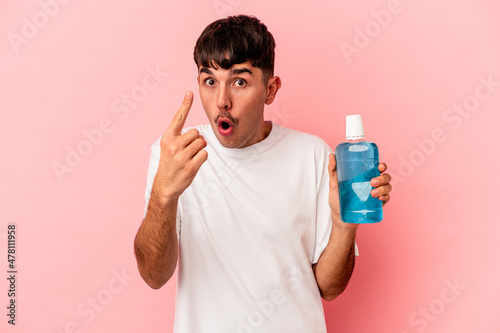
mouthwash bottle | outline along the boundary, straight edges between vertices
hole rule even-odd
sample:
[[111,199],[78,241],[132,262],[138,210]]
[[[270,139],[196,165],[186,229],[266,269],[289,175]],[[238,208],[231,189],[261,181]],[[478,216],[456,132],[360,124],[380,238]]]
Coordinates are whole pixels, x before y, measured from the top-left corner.
[[374,142],[364,141],[364,130],[361,115],[350,115],[346,117],[346,137],[347,141],[338,145],[335,150],[335,158],[336,158],[341,220],[347,223],[372,223],[379,222],[383,219],[382,202],[377,198],[373,197],[370,193],[373,188],[370,183],[371,179],[380,175],[378,168],[379,162],[379,154],[377,145]]

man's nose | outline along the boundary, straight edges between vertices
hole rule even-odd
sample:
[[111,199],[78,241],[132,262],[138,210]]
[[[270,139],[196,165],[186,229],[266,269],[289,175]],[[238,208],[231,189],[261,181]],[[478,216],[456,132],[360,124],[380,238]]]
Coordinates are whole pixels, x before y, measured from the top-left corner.
[[221,109],[229,109],[232,107],[230,91],[229,87],[221,86],[218,92],[217,103],[218,108]]

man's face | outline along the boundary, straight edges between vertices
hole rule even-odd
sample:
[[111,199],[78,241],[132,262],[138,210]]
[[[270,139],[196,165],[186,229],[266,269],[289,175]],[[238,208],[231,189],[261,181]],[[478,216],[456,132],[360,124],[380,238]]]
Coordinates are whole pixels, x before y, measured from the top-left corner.
[[278,77],[270,78],[265,86],[261,69],[251,66],[249,62],[236,64],[227,70],[221,68],[199,67],[198,77],[199,91],[203,107],[214,132],[220,143],[226,148],[241,148],[249,146],[263,140],[270,133],[271,125],[265,122],[263,116],[265,104],[270,104],[281,84]]

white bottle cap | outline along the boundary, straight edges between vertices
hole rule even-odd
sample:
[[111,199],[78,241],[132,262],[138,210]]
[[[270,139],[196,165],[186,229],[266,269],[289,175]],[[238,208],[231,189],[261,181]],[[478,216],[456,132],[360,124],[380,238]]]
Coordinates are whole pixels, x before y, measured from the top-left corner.
[[363,139],[364,137],[364,132],[362,120],[362,116],[360,115],[350,115],[346,116],[346,139],[349,140]]

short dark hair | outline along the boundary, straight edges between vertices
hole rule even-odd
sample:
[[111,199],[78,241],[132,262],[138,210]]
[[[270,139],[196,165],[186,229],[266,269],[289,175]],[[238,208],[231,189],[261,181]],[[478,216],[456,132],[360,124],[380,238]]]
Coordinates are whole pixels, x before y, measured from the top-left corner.
[[207,26],[198,39],[194,51],[194,59],[197,66],[228,69],[234,65],[249,61],[253,67],[261,68],[263,74],[265,83],[274,75],[275,41],[271,33],[268,31],[266,26],[253,16],[241,15],[237,15],[218,20]]

